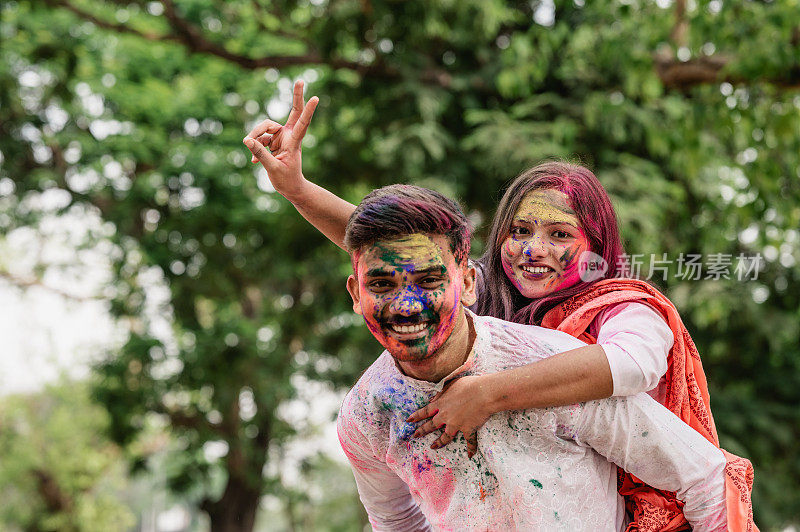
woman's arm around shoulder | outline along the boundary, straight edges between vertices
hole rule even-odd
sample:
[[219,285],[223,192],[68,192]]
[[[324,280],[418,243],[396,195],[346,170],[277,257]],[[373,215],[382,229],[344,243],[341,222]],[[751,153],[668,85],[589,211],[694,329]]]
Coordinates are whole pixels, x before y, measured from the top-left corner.
[[444,429],[440,438],[434,442],[433,449],[447,444],[461,431],[465,436],[470,454],[476,451],[476,431],[493,414],[504,411],[565,405],[612,396],[613,383],[608,362],[601,345],[585,345],[523,366],[489,374],[461,377],[452,382],[427,405],[413,414],[407,421],[416,422],[431,418],[417,428],[415,436],[420,437],[439,429]]

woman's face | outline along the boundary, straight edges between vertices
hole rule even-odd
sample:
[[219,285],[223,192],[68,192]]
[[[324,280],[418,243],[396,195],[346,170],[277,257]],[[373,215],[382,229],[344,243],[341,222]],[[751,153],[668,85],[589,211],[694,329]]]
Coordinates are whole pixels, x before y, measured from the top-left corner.
[[588,241],[580,226],[566,194],[555,189],[531,190],[523,198],[512,220],[511,227],[501,247],[501,260],[506,275],[523,296],[532,299],[540,298],[574,285],[580,280],[579,263],[582,253],[590,250]]

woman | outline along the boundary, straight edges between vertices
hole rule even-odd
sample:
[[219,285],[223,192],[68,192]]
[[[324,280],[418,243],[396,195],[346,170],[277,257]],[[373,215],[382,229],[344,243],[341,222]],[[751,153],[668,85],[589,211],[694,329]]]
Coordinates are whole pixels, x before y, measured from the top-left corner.
[[[554,406],[646,391],[714,444],[719,445],[709,405],[707,385],[697,351],[673,304],[649,284],[635,279],[618,279],[628,273],[620,260],[624,253],[613,208],[604,188],[587,168],[553,161],[536,167],[516,177],[501,201],[491,229],[486,254],[477,263],[481,287],[474,311],[516,322],[558,328],[591,344],[527,366],[490,375],[461,377],[408,420],[415,422],[432,418],[418,427],[416,437],[444,429],[434,448],[448,444],[459,431],[465,435],[470,453],[475,452],[475,432],[491,414],[499,411]],[[244,140],[256,159],[263,163],[276,190],[290,200],[302,215],[341,248],[344,229],[354,206],[308,181],[301,174],[300,144],[318,102],[314,97],[304,107],[301,81],[295,84],[293,108],[284,126],[268,120],[256,126]],[[684,530],[687,525],[674,494],[658,492],[621,471],[619,489],[633,518],[629,530]],[[726,490],[729,528],[733,530],[756,530],[751,509],[752,467],[747,460],[726,453]],[[601,270],[589,270],[590,263]]]

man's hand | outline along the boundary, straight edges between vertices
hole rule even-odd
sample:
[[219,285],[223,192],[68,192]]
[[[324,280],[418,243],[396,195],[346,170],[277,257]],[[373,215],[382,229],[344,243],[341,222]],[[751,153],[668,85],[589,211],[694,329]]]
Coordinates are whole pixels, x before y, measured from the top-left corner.
[[424,407],[418,410],[407,419],[408,422],[417,422],[427,419],[429,420],[418,427],[413,436],[422,437],[439,429],[443,429],[443,434],[432,444],[431,449],[437,449],[443,447],[452,441],[459,432],[463,433],[467,443],[468,456],[472,457],[477,451],[477,431],[493,413],[489,407],[489,394],[487,389],[483,384],[481,376],[463,376],[451,382]]
[[255,126],[242,141],[253,154],[253,162],[260,161],[266,170],[273,187],[290,201],[297,196],[305,181],[302,173],[301,152],[301,144],[319,100],[317,97],[312,97],[306,105],[303,96],[303,81],[297,81],[294,85],[292,108],[285,125],[267,119]]

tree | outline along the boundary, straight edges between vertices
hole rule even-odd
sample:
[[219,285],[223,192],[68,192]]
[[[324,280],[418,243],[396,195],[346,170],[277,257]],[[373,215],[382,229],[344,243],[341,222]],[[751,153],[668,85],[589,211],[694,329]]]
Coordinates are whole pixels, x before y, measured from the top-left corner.
[[35,532],[48,530],[97,532],[126,529],[135,523],[134,517],[121,499],[120,492],[126,483],[124,460],[119,448],[103,435],[109,421],[107,412],[100,406],[91,402],[88,386],[77,383],[65,383],[49,388],[42,393],[4,397],[0,403],[0,456],[0,491],[4,503],[0,508],[0,523],[6,528]]
[[[66,191],[69,204],[89,205],[116,227],[114,313],[131,324],[129,343],[98,369],[104,379],[96,394],[112,413],[112,434],[121,444],[132,440],[148,415],[167,420],[185,448],[173,470],[172,488],[194,491],[216,530],[251,529],[262,494],[281,492],[277,481],[262,474],[269,449],[279,447],[293,431],[276,413],[279,405],[296,395],[291,376],[301,374],[343,385],[351,382],[377,348],[350,316],[342,284],[349,267],[345,257],[313,231],[249,169],[241,136],[267,109],[274,119],[285,113],[292,77],[303,76],[321,100],[303,158],[308,176],[355,201],[371,187],[398,181],[417,182],[461,197],[479,221],[489,218],[504,181],[545,157],[577,157],[593,168],[615,198],[630,252],[671,257],[664,286],[681,311],[704,357],[723,445],[756,463],[756,521],[771,527],[799,518],[789,502],[800,468],[798,457],[798,378],[799,238],[798,33],[792,4],[776,2],[675,2],[664,9],[654,2],[354,1],[111,2],[48,0],[4,5],[0,149],[5,229],[26,221],[19,199],[51,189]],[[676,278],[680,254],[756,255],[763,257],[757,280]],[[151,307],[159,286],[168,291],[161,313],[170,334],[161,333]],[[210,442],[222,442],[228,451],[222,460],[210,460],[201,450]]]

